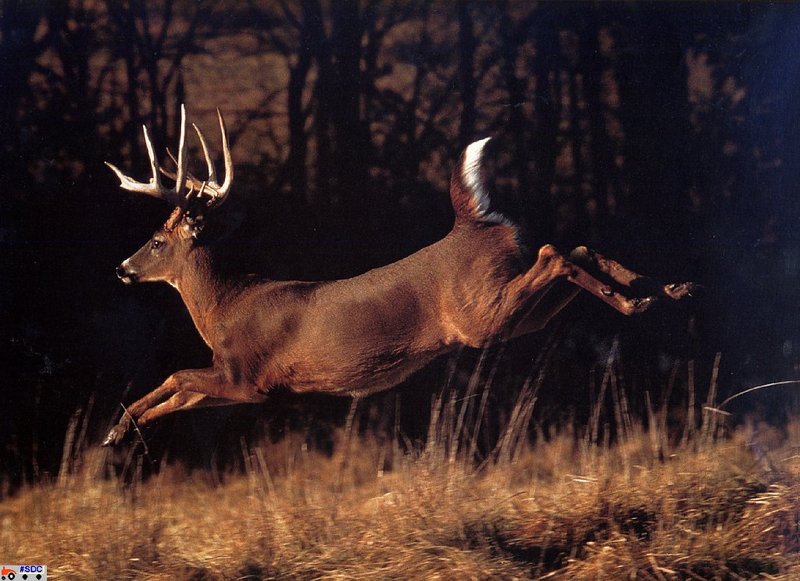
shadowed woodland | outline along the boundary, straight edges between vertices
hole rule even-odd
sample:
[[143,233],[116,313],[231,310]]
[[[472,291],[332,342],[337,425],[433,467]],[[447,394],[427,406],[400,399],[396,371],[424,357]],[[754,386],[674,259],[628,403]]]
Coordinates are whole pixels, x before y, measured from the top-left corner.
[[[121,287],[113,268],[142,244],[168,213],[163,204],[122,192],[102,161],[111,161],[141,180],[150,175],[140,125],[148,125],[161,155],[177,142],[179,104],[186,103],[190,118],[213,136],[215,108],[220,106],[228,121],[237,173],[233,196],[248,218],[226,247],[232,271],[258,272],[277,278],[323,279],[349,276],[405,256],[447,233],[452,219],[447,190],[450,172],[462,148],[474,139],[495,134],[506,147],[496,166],[496,191],[505,211],[525,221],[534,241],[564,246],[586,243],[639,271],[661,279],[695,280],[707,286],[706,298],[687,309],[661,309],[635,320],[624,319],[593,298],[580,297],[542,334],[481,354],[466,352],[423,371],[397,390],[365,401],[361,426],[391,426],[397,401],[402,401],[404,434],[423,438],[432,395],[448,381],[465,383],[477,364],[494,382],[490,405],[510,404],[538,356],[547,369],[540,403],[562,422],[586,417],[596,376],[612,361],[635,407],[670,384],[674,401],[685,402],[694,375],[707,378],[718,352],[720,397],[762,382],[798,378],[800,359],[800,228],[800,6],[760,4],[584,3],[278,0],[241,2],[113,1],[36,2],[0,0],[0,171],[3,185],[0,212],[0,331],[3,365],[0,459],[7,482],[30,481],[57,471],[69,418],[81,416],[90,439],[100,435],[124,402],[140,397],[174,370],[207,363],[209,357],[179,299],[168,286]],[[240,434],[279,436],[295,428],[324,441],[324,426],[343,422],[349,401],[278,393],[261,408],[195,412],[166,420],[147,434],[154,457],[166,451],[204,465],[224,463],[225,451],[237,448]],[[779,421],[798,401],[792,391],[782,389],[748,401],[743,408]],[[194,173],[203,175],[194,141]]]

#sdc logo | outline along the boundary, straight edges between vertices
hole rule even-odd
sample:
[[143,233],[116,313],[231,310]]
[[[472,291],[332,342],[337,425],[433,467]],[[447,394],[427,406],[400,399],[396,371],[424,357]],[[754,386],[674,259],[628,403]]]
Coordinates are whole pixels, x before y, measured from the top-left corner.
[[2,565],[0,568],[0,581],[12,581],[16,580],[25,581],[43,581],[47,579],[46,567],[41,565]]

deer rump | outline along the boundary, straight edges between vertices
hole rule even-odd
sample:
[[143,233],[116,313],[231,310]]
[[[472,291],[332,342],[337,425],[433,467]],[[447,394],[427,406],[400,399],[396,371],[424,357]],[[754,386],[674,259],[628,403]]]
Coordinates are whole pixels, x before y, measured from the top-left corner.
[[[130,405],[102,444],[111,446],[122,441],[134,420],[141,426],[175,410],[264,401],[271,387],[281,385],[297,392],[317,392],[358,397],[393,387],[438,356],[460,345],[478,347],[539,330],[584,288],[626,316],[643,311],[660,299],[682,299],[698,288],[692,283],[660,285],[582,246],[574,250],[568,259],[551,245],[540,247],[536,261],[531,265],[516,222],[495,209],[483,175],[487,138],[467,146],[452,175],[450,193],[455,215],[454,227],[443,239],[403,259],[349,279],[324,282],[293,282],[229,279],[214,267],[210,245],[198,243],[202,229],[229,195],[234,169],[221,113],[219,119],[226,170],[225,182],[219,185],[203,134],[195,126],[208,166],[209,178],[203,182],[186,171],[185,112],[182,108],[182,125],[176,173],[158,167],[146,128],[145,135],[153,176],[148,183],[136,182],[109,164],[121,181],[121,188],[162,198],[177,206],[167,221],[140,250],[119,266],[116,273],[124,282],[167,281],[179,291],[203,339],[214,353],[211,368],[177,371],[152,392]],[[161,185],[159,172],[176,179],[172,190]],[[634,289],[645,296],[627,297]]]

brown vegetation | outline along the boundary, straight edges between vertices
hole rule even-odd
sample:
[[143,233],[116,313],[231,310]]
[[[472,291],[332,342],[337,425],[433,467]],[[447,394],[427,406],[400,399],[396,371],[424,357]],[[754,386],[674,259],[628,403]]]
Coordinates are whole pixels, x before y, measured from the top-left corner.
[[55,482],[31,487],[1,504],[0,552],[8,562],[45,562],[54,578],[87,579],[163,578],[169,575],[194,579],[341,578],[469,579],[488,578],[617,579],[690,579],[789,578],[800,573],[800,422],[791,422],[781,433],[752,423],[723,438],[715,414],[707,414],[699,430],[673,444],[654,420],[651,431],[625,417],[615,445],[598,442],[569,432],[541,435],[535,445],[519,439],[535,398],[524,389],[506,437],[481,463],[473,462],[472,428],[463,423],[460,404],[454,399],[436,404],[427,445],[413,451],[395,441],[385,444],[375,434],[354,435],[342,428],[332,456],[310,449],[300,437],[289,437],[278,443],[243,447],[244,471],[219,476],[167,467],[149,481],[128,483],[100,476],[106,465],[105,453],[95,448],[73,459],[75,467]]

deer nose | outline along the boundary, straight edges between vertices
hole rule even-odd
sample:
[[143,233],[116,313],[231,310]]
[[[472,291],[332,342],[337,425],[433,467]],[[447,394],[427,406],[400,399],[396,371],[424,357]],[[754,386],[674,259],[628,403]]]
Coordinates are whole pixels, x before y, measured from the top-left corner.
[[133,271],[128,269],[124,264],[124,263],[116,267],[116,274],[120,280],[127,284],[129,284],[136,281],[138,275]]

